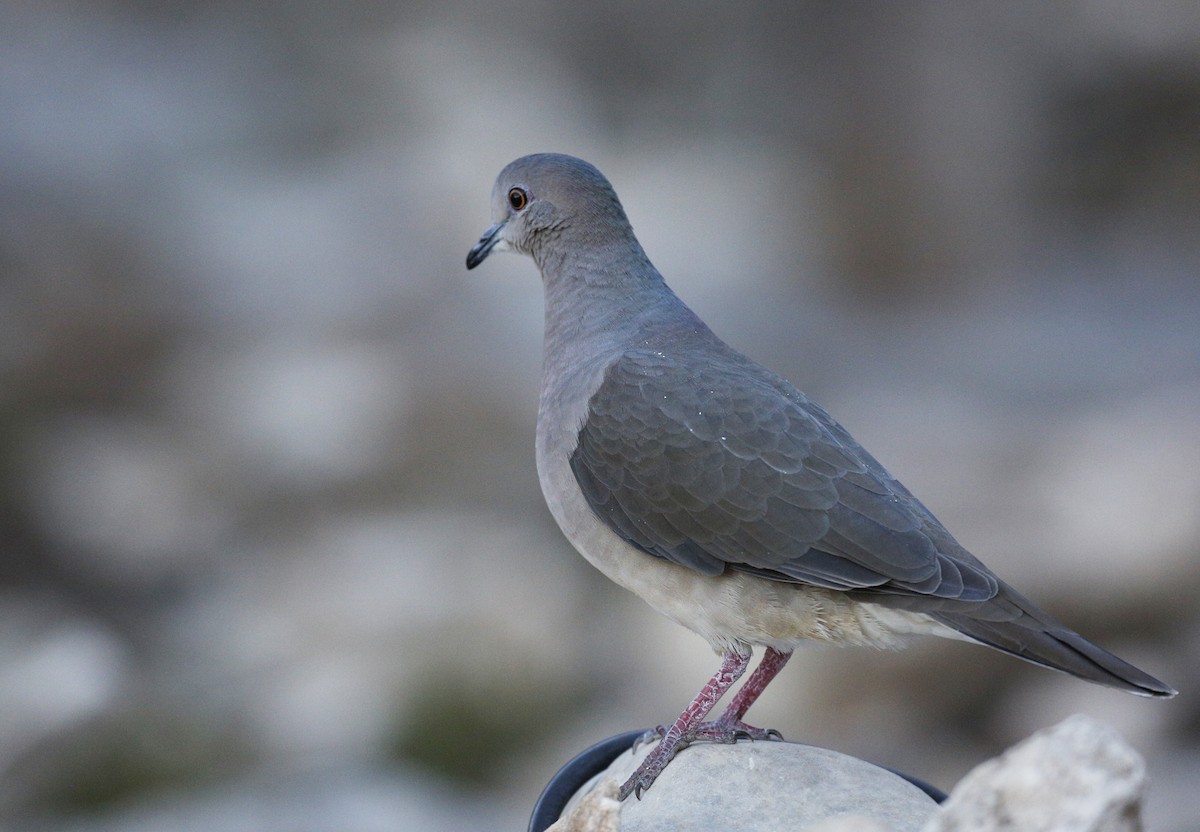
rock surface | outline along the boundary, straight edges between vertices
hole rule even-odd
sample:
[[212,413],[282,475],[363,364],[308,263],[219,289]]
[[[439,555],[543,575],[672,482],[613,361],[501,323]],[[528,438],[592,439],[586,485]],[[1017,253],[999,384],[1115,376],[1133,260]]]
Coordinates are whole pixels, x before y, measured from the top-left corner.
[[682,751],[641,800],[616,801],[616,790],[650,749],[622,755],[577,793],[551,832],[666,832],[673,830],[723,828],[823,832],[1141,832],[1146,775],[1144,762],[1113,728],[1090,717],[1076,715],[1033,736],[968,773],[941,808],[917,788],[887,770],[836,752],[792,743],[739,743],[733,746],[699,745]]
[[[620,804],[620,832],[666,832],[670,830],[725,828],[754,832],[803,829],[827,819],[850,815],[860,816],[866,825],[836,828],[886,829],[898,832],[918,831],[938,806],[927,795],[895,774],[861,760],[824,749],[787,742],[741,742],[734,745],[696,745],[681,752],[640,800],[631,798]],[[598,793],[605,796],[630,774],[652,746],[643,746],[634,754],[622,754],[608,769],[581,789],[553,829],[557,832],[612,828],[612,801],[593,798]]]
[[1040,731],[996,758],[979,765],[959,783],[923,832],[1002,832],[1016,829],[1025,832],[1141,832],[1141,811],[1146,779],[1144,762],[1113,728],[1092,718],[1077,714],[1050,728]]

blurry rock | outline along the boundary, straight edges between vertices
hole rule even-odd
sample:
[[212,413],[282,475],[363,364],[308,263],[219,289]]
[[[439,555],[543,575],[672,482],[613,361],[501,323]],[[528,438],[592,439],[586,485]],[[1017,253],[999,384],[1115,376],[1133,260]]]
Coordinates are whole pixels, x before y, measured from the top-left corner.
[[999,757],[979,765],[962,780],[922,832],[998,832],[1017,829],[1030,832],[1140,832],[1142,803],[1145,784],[1145,766],[1140,756],[1110,727],[1089,717],[1077,714],[1017,745]]
[[617,796],[619,784],[615,777],[609,776],[585,794],[576,807],[550,826],[547,832],[617,832],[621,829],[620,820],[621,806]]
[[[201,564],[205,552],[217,551],[234,522],[236,508],[204,480],[200,456],[189,448],[180,431],[150,419],[93,414],[75,414],[45,421],[24,444],[22,463],[28,473],[22,499],[37,532],[56,544],[47,550],[69,574],[93,587],[98,580],[109,586],[121,586],[125,592],[184,578]],[[131,604],[127,594],[120,605]]]
[[[823,820],[848,815],[860,817],[864,823],[834,829],[874,832],[880,828],[897,832],[920,829],[937,805],[921,791],[895,774],[860,760],[828,750],[787,742],[740,742],[734,745],[700,744],[683,750],[640,800],[631,797],[620,804],[620,832],[655,832],[679,829],[798,830]],[[608,830],[612,806],[600,795],[607,795],[608,781],[624,782],[653,745],[646,745],[633,754],[624,754],[576,795],[556,830]],[[579,815],[571,806],[577,802]]]
[[23,602],[6,595],[0,598],[0,738],[0,771],[5,773],[0,791],[0,803],[7,799],[12,789],[11,767],[27,758],[30,751],[58,733],[88,720],[112,705],[129,680],[131,664],[124,644],[110,630],[59,605]]

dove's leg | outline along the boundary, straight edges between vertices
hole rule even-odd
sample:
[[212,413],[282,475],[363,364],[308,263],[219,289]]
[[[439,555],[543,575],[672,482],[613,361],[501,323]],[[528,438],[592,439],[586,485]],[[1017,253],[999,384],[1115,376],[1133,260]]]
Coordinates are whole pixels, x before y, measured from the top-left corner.
[[[793,653],[767,648],[763,658],[753,673],[739,689],[720,717],[714,721],[698,723],[685,739],[692,741],[698,740],[728,743],[744,738],[753,740],[782,739],[781,733],[774,729],[763,729],[751,726],[742,721],[746,712],[789,660]],[[661,725],[643,735],[634,745],[635,750],[640,744],[665,737],[669,726]]]
[[[638,796],[649,787],[678,751],[687,746],[697,735],[697,730],[716,703],[744,673],[749,664],[750,656],[728,651],[723,657],[721,667],[700,692],[684,710],[676,721],[662,733],[662,739],[619,790],[619,798],[623,800],[632,793]],[[736,737],[731,736],[727,741],[732,742]],[[719,739],[712,736],[704,739]]]
[[762,729],[747,725],[742,720],[746,712],[789,660],[792,654],[768,647],[759,665],[737,692],[721,716],[715,721],[698,725],[696,739],[710,738],[716,741],[732,741],[725,738],[732,733],[734,739],[742,737],[755,740],[775,738],[782,739],[778,731],[771,729]]

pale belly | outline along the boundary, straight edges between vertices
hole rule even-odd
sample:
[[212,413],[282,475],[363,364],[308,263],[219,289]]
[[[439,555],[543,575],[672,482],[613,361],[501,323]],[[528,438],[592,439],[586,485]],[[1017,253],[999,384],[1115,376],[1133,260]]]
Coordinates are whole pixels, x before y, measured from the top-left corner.
[[550,454],[539,446],[539,474],[548,506],[566,537],[589,562],[616,583],[638,595],[661,614],[704,637],[717,652],[734,651],[746,654],[754,644],[789,651],[808,641],[887,648],[901,647],[910,635],[929,634],[962,639],[961,634],[922,615],[857,601],[838,591],[776,581],[732,571],[719,576],[705,576],[693,570],[643,552],[618,537],[593,512],[577,486],[565,452]]

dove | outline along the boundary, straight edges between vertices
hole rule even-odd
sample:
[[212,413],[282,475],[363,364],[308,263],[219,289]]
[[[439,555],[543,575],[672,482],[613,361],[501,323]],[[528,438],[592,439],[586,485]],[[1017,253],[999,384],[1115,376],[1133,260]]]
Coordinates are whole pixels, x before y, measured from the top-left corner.
[[[1007,584],[960,544],[934,515],[822,408],[782,377],[727,345],[671,290],[645,253],[611,184],[593,165],[571,156],[547,153],[520,157],[502,170],[492,192],[492,223],[466,258],[470,270],[496,251],[507,250],[531,256],[543,280],[545,328],[536,446],[538,478],[550,512],[573,547],[608,578],[642,598],[658,612],[704,638],[721,657],[720,667],[675,721],[647,735],[659,743],[620,790],[620,798],[642,794],[680,750],[697,741],[727,742],[776,738],[779,733],[747,725],[744,715],[800,645],[808,642],[893,648],[920,634],[965,639],[1098,684],[1150,697],[1169,698],[1176,691],[1066,627]],[[763,648],[763,658],[715,720],[706,718],[749,668],[754,647]]]

